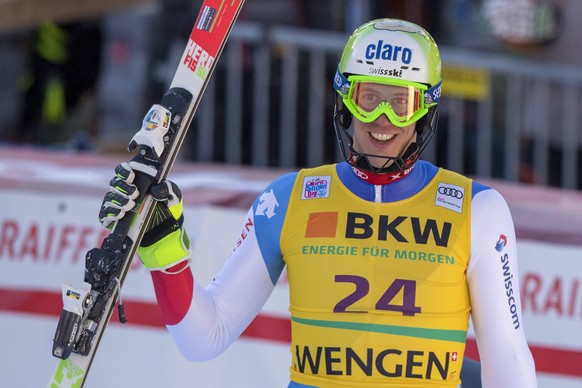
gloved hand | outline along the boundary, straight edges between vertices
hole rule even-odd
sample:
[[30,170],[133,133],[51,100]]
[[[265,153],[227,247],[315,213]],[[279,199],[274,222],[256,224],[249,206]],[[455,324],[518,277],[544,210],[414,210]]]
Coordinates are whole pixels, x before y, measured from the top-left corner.
[[[181,191],[175,183],[166,180],[157,185],[151,186],[150,193],[156,202],[153,216],[138,249],[138,254],[145,267],[151,270],[166,270],[181,262],[190,260],[190,242],[183,226],[183,205]],[[122,163],[115,168],[116,175],[110,182],[110,187],[104,198],[99,215],[99,220],[105,227],[112,229],[117,221],[128,211],[136,205],[134,199],[140,194],[133,184],[135,174],[128,163]]]

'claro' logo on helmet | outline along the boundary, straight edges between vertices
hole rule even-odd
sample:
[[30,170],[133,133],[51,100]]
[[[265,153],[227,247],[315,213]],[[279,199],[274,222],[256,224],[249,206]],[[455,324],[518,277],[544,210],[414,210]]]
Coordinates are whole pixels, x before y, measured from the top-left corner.
[[406,47],[398,46],[394,46],[390,44],[385,44],[383,40],[380,40],[375,43],[368,45],[366,49],[365,54],[366,59],[370,60],[374,59],[378,60],[378,59],[394,61],[400,61],[405,64],[410,64],[412,57],[412,50]]

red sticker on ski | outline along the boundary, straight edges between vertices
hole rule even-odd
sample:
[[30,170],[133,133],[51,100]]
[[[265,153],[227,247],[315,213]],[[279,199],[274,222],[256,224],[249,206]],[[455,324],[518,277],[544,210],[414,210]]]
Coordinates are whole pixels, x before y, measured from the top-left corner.
[[184,65],[202,79],[206,78],[210,70],[221,47],[224,43],[227,34],[232,25],[232,21],[239,9],[240,0],[207,0],[203,4],[193,29],[190,36],[183,61]]

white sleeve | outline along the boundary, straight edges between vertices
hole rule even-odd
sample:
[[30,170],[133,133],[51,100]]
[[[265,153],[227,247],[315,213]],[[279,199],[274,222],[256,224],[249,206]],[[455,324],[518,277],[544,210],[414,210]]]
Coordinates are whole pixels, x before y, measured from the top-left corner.
[[492,388],[517,387],[524,388],[537,387],[534,361],[527,344],[524,332],[519,291],[518,268],[515,231],[511,215],[505,200],[498,192],[492,189],[487,189],[476,194],[472,201],[471,240],[471,258],[468,266],[467,275],[472,308],[472,318],[480,356],[483,388]]
[[[192,361],[206,361],[217,356],[236,340],[259,312],[273,291],[274,286],[260,252],[254,229],[251,229],[242,243],[236,248],[212,282],[206,287],[199,286],[195,281],[192,301],[189,309],[184,318],[175,325],[167,325],[168,329],[184,357]],[[252,208],[246,216],[252,219],[253,215]]]

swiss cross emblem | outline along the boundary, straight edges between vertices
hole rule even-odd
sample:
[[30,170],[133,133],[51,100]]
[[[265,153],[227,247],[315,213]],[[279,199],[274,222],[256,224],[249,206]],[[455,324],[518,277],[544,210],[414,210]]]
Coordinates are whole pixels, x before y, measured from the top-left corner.
[[458,356],[457,352],[453,352],[451,357],[452,361],[457,361]]

